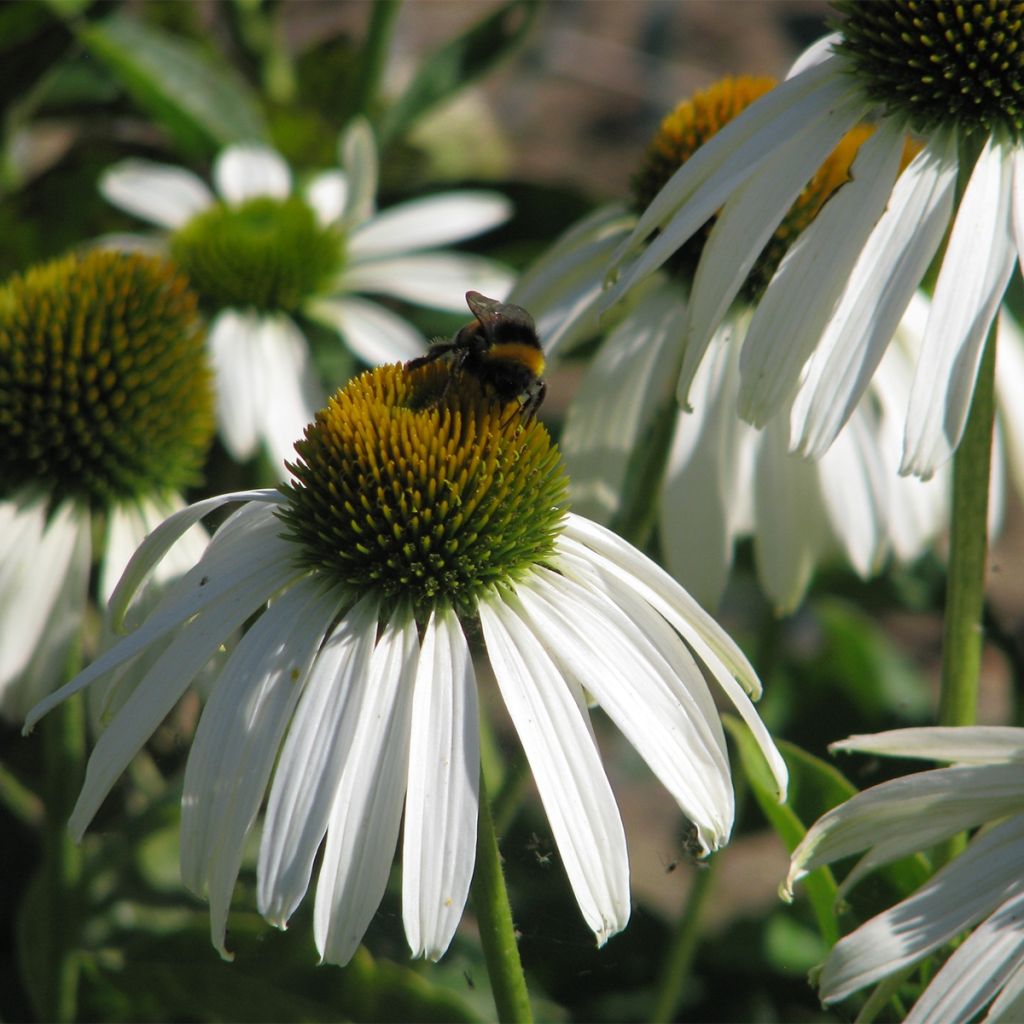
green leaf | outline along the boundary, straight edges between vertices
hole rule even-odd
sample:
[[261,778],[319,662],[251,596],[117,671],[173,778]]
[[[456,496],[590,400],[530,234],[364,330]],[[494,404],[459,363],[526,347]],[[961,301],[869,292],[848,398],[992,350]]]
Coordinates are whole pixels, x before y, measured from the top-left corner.
[[453,96],[466,85],[487,73],[519,44],[531,27],[538,11],[537,0],[511,0],[463,33],[448,42],[426,58],[406,90],[384,116],[380,125],[379,138],[382,145],[402,135],[428,110]]
[[215,62],[197,46],[117,13],[99,23],[79,27],[80,38],[94,55],[103,61],[139,106],[167,129],[184,152],[192,157],[206,157],[229,143],[266,138],[266,128],[258,103],[245,82],[228,67]]

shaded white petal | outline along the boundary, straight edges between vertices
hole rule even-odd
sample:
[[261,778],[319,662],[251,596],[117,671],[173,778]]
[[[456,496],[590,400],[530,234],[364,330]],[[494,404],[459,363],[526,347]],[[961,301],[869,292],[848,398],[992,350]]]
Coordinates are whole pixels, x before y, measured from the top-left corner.
[[987,765],[959,765],[919,773],[875,786],[855,795],[817,820],[793,853],[785,890],[791,891],[794,883],[815,868],[865,850],[869,851],[845,879],[840,891],[845,892],[871,869],[915,851],[924,849],[952,835],[1021,808],[1020,765],[1009,763]]
[[636,216],[618,204],[598,208],[572,227],[524,271],[514,286],[508,300],[529,310],[533,316],[546,353],[549,358],[558,351],[569,348],[589,335],[598,333],[598,309],[603,290],[604,273],[613,253],[635,222]]
[[367,257],[399,255],[460,241],[487,231],[507,220],[513,211],[508,199],[496,192],[459,191],[416,199],[401,203],[377,214],[358,228],[351,236],[349,243],[352,258],[361,261]]
[[219,599],[200,614],[183,624],[102,733],[90,757],[83,786],[69,821],[69,830],[76,840],[80,838],[117,779],[174,706],[196,675],[233,633],[266,602],[279,578],[274,570],[265,570],[246,579],[220,595]]
[[671,401],[672,381],[664,369],[677,361],[676,348],[681,316],[680,294],[674,287],[664,287],[654,292],[607,337],[588,366],[567,416],[561,444],[571,483],[573,508],[602,522],[608,522],[619,509],[627,473],[640,441],[659,411],[664,415]]
[[863,101],[855,97],[847,102],[838,104],[794,136],[791,145],[777,148],[748,180],[736,189],[720,212],[705,244],[694,276],[685,334],[685,354],[676,394],[680,403],[687,406],[691,382],[712,335],[735,298],[765,245],[812,176],[850,128],[860,119]]
[[427,622],[415,682],[404,829],[402,894],[405,931],[412,954],[436,961],[445,953],[462,916],[474,869],[479,787],[480,751],[476,683],[469,649],[454,611],[444,607]]
[[203,181],[191,172],[179,167],[133,159],[120,162],[104,172],[99,181],[100,191],[109,202],[140,218],[172,230],[182,226],[194,216],[214,204],[214,197]]
[[1012,225],[1013,237],[1019,260],[1024,266],[1024,150],[1019,146],[1014,146],[1011,151],[1010,157],[1011,163],[1010,173],[1012,177],[1011,184],[1012,193],[1011,204]]
[[991,910],[1020,887],[1019,868],[1024,852],[1024,815],[1019,815],[975,837],[966,850],[945,866],[910,897],[871,920],[839,941],[823,964],[819,983],[821,996],[827,1002],[837,1001],[865,986],[894,973],[924,957],[988,914]]
[[1006,981],[1002,990],[991,1006],[984,1020],[986,1024],[998,1022],[1014,1022],[1024,1019],[1024,965],[1019,965]]
[[325,228],[339,221],[344,211],[349,191],[348,179],[346,174],[338,169],[320,173],[311,180],[305,192],[306,198],[316,215],[318,224]]
[[365,679],[376,636],[378,608],[375,600],[363,599],[345,615],[318,653],[288,731],[271,788],[263,829],[257,870],[259,911],[268,921],[283,929],[307,890],[314,860],[326,830],[338,782],[352,746]]
[[1024,335],[1016,321],[1004,310],[1000,315],[996,358],[997,362],[995,383],[998,421],[1010,473],[1018,495],[1024,498],[1024,404],[1019,400],[1024,391]]
[[582,711],[533,629],[524,622],[518,598],[496,593],[481,600],[478,609],[488,655],[503,698],[525,751],[567,875],[584,918],[601,945],[626,925],[630,914],[628,860],[622,823],[599,754]]
[[352,748],[336,791],[318,883],[314,911],[314,938],[323,961],[344,965],[351,959],[383,896],[396,849],[408,776],[410,720],[419,646],[415,621],[401,610],[392,617],[372,655]]
[[951,215],[956,178],[956,143],[950,136],[938,135],[919,153],[898,178],[887,207],[864,246],[847,286],[807,366],[806,376],[793,405],[793,429],[801,453],[817,458],[827,449],[861,397],[943,237]]
[[745,497],[751,486],[750,448],[758,442],[755,433],[736,416],[735,401],[738,378],[734,325],[727,322],[712,343],[696,375],[693,388],[694,412],[677,415],[674,435],[666,463],[659,520],[659,537],[666,567],[705,608],[715,609],[726,585],[732,563],[734,538],[746,523]]
[[904,142],[903,130],[893,122],[883,122],[859,150],[848,179],[830,199],[786,254],[757,306],[743,345],[740,366],[742,381],[739,403],[740,415],[760,427],[796,392],[803,366],[823,333],[871,231],[884,211],[897,175]]
[[228,451],[236,460],[245,461],[256,453],[260,438],[263,410],[270,398],[265,391],[267,381],[257,358],[257,339],[264,316],[256,312],[227,309],[217,314],[210,325],[207,342],[216,379],[217,415],[221,438]]
[[354,296],[347,295],[343,297],[316,300],[307,304],[304,311],[310,318],[338,332],[349,347],[363,362],[371,366],[398,361],[404,361],[424,354],[427,348],[427,340],[410,323],[380,305]]
[[688,677],[690,685],[704,684],[699,668],[684,649],[675,651],[676,659],[670,664],[627,615],[601,594],[553,573],[541,571],[518,587],[519,598],[545,648],[556,653],[557,662],[593,695],[695,825],[704,852],[716,849],[728,841],[733,821],[733,795],[727,760],[719,739],[706,719],[708,710],[694,701],[688,687],[678,684],[677,677]]
[[902,472],[929,478],[937,465],[946,461],[959,443],[967,416],[985,340],[1016,261],[1008,230],[1011,204],[1011,171],[1002,145],[990,139],[981,153],[960,202],[938,278],[910,400]]
[[844,740],[830,744],[829,749],[835,751],[860,752],[891,756],[970,764],[982,764],[1024,759],[1024,729],[1013,727],[975,726],[940,727],[905,728],[873,734],[853,735]]
[[1024,892],[1019,884],[1016,892],[1009,898],[960,945],[929,984],[906,1018],[907,1024],[945,1024],[950,1021],[970,1021],[993,999],[1008,978],[1019,969],[1024,961]]
[[[842,63],[833,57],[771,89],[723,127],[703,145],[676,171],[648,206],[613,261],[612,274],[621,267],[620,276],[606,296],[606,305],[612,305],[645,277],[654,272],[726,202],[730,196],[779,151],[790,151],[809,128],[815,127],[837,107],[850,102],[851,86],[842,76]],[[648,236],[659,227],[661,232],[644,248]],[[625,260],[641,250],[640,255],[624,267]],[[778,209],[776,221],[781,220],[787,208]]]
[[249,143],[232,145],[219,154],[213,166],[213,180],[218,193],[231,205],[240,205],[249,200],[260,197],[283,199],[289,196],[291,189],[291,173],[286,162],[277,152],[265,146]]
[[377,152],[372,129],[364,117],[357,117],[352,120],[339,141],[339,161],[345,172],[348,186],[345,198],[345,204],[340,223],[343,229],[348,232],[370,218],[374,212],[378,173]]
[[503,301],[510,291],[515,276],[512,270],[484,257],[447,252],[432,252],[364,261],[355,261],[345,270],[343,281],[345,290],[383,294],[427,307],[464,313],[466,309],[465,293],[470,290],[477,290],[488,296]]
[[787,71],[786,80],[790,79],[811,67],[824,63],[832,58],[833,46],[842,40],[842,34],[837,32],[821,37],[805,49]]
[[299,697],[317,649],[338,608],[337,598],[326,595],[321,580],[304,576],[270,606],[243,637],[227,661],[201,717],[187,762],[182,799],[181,846],[181,874],[184,884],[198,894],[207,893],[210,902],[211,940],[223,957],[230,958],[225,947],[225,931],[232,893],[242,858],[244,842],[258,812],[283,733]]

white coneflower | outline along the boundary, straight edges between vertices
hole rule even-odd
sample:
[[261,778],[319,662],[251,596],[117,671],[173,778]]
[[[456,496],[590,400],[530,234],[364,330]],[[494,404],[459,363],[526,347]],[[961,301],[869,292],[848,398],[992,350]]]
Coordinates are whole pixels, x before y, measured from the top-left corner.
[[[762,250],[813,173],[849,129],[867,119],[878,128],[861,148],[847,181],[788,253],[767,288],[743,347],[739,413],[754,424],[762,424],[794,397],[795,448],[814,457],[825,452],[855,408],[948,230],[949,234],[908,406],[901,471],[927,477],[950,456],[962,434],[983,345],[1024,241],[1021,149],[1024,21],[1015,2],[959,3],[952,0],[897,0],[885,4],[837,2],[844,17],[840,34],[821,40],[800,58],[787,81],[756,102],[699,151],[653,198],[613,264],[612,303],[670,258],[718,212],[696,268],[677,395],[685,403],[705,349]],[[920,153],[901,171],[905,134],[908,130],[925,140]],[[970,175],[961,197],[956,196],[957,180]]]
[[[846,181],[851,163],[870,132],[861,129],[846,136],[800,195],[745,281],[742,295],[724,319],[699,368],[691,390],[692,413],[679,410],[673,392],[684,357],[683,339],[693,272],[700,259],[707,230],[674,255],[668,267],[631,294],[629,307],[610,325],[570,407],[562,443],[573,486],[573,503],[580,512],[611,525],[624,520],[636,490],[649,494],[666,566],[709,608],[718,602],[730,573],[735,541],[752,535],[760,585],[780,612],[798,605],[818,565],[839,554],[862,578],[877,572],[892,552],[904,562],[918,556],[933,542],[942,525],[946,503],[945,480],[925,484],[897,477],[898,439],[893,437],[894,417],[909,393],[908,360],[913,356],[927,316],[927,301],[919,295],[903,319],[901,344],[895,348],[834,448],[816,464],[789,454],[790,420],[784,411],[759,432],[740,421],[736,413],[740,355],[760,294],[791,244]],[[603,326],[597,315],[606,256],[627,237],[637,219],[611,207],[593,214],[544,255],[513,289],[513,300],[536,309],[549,356]],[[674,171],[775,83],[743,76],[724,79],[680,104],[663,121],[634,180],[636,205],[642,210]]]
[[630,906],[626,838],[589,721],[588,698],[599,702],[694,823],[702,851],[726,842],[733,822],[733,795],[722,729],[707,681],[713,679],[754,731],[784,793],[785,767],[749,701],[761,690],[752,668],[725,632],[664,572],[609,531],[565,510],[566,476],[542,424],[521,414],[518,402],[496,403],[469,373],[456,377],[441,360],[412,370],[395,364],[367,372],[338,392],[298,442],[293,481],[278,490],[231,494],[199,503],[169,519],[140,548],[112,600],[116,620],[157,556],[181,531],[219,505],[242,502],[174,595],[68,686],[31,712],[30,725],[57,703],[158,643],[168,646],[99,739],[70,826],[80,836],[116,779],[205,663],[238,626],[259,615],[225,662],[201,718],[188,760],[182,806],[182,873],[186,885],[210,899],[213,943],[225,953],[225,925],[247,835],[267,797],[257,872],[258,908],[282,928],[303,897],[318,863],[313,933],[323,960],[345,964],[353,954],[383,895],[403,818],[403,918],[412,954],[439,958],[448,946],[464,908],[474,864],[479,754],[476,683],[468,638],[479,639],[528,758],[569,880],[586,922],[601,943],[627,923]]
[[[511,285],[511,274],[491,260],[436,248],[488,231],[508,218],[511,204],[496,192],[455,191],[408,201],[376,212],[377,158],[371,130],[357,120],[340,141],[340,157],[343,168],[318,174],[299,192],[290,169],[278,152],[258,144],[232,145],[219,155],[213,166],[214,195],[200,177],[185,169],[132,158],[105,171],[99,187],[111,203],[170,232],[158,242],[185,271],[210,316],[209,345],[217,377],[218,417],[224,444],[236,459],[250,458],[262,444],[279,465],[292,455],[292,444],[323,400],[300,323],[303,316],[333,329],[363,362],[371,364],[423,354],[427,340],[408,321],[363,295],[378,294],[441,309],[462,311],[464,293],[475,286],[501,298]],[[153,240],[118,236],[118,244],[153,244]]]
[[[13,277],[0,288],[0,713],[21,722],[30,707],[64,681],[69,650],[80,640],[93,558],[94,535],[102,531],[97,599],[105,603],[132,552],[150,530],[183,505],[179,492],[196,479],[214,428],[212,383],[195,296],[182,275],[166,262],[144,256],[99,252],[55,260]],[[166,579],[182,557],[194,561],[203,543],[191,533],[157,572]]]
[[928,850],[965,830],[977,830],[964,850],[903,901],[868,921],[836,943],[817,975],[823,1001],[830,1004],[926,959],[969,931],[917,999],[906,1020],[910,1024],[975,1021],[988,1007],[985,1021],[1019,1021],[1024,1006],[1024,729],[993,727],[936,727],[898,730],[875,735],[853,736],[830,749],[944,762],[946,766],[881,784],[856,795],[818,819],[794,852],[786,890],[818,866],[862,855],[838,889],[841,897],[873,870],[916,852]]

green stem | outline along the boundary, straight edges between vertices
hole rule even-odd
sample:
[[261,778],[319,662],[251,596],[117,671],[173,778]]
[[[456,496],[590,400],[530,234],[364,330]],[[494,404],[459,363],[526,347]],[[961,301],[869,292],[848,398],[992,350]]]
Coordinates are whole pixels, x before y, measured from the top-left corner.
[[0,763],[0,801],[14,817],[32,828],[38,828],[42,825],[45,813],[43,803],[37,795],[23,783],[4,765]]
[[717,869],[717,859],[713,858],[697,871],[674,936],[662,966],[651,1019],[654,1024],[667,1024],[675,1019],[682,995],[691,976],[691,969],[699,938],[702,912],[710,894]]
[[953,459],[953,488],[950,548],[944,625],[939,724],[944,725],[970,725],[975,723],[982,644],[982,620],[987,549],[987,524],[989,480],[994,410],[996,327],[994,322],[985,344],[965,432]]
[[44,830],[44,891],[43,895],[45,944],[41,967],[47,973],[43,992],[42,1019],[59,1022],[72,1021],[76,1015],[79,966],[76,938],[78,931],[78,894],[82,871],[81,851],[68,834],[67,821],[80,787],[85,756],[85,714],[81,698],[73,698],[62,703],[45,718],[42,725],[46,779],[46,818]]
[[393,25],[400,6],[400,0],[377,0],[371,6],[371,16],[366,38],[362,48],[360,67],[354,83],[349,112],[351,116],[368,115],[376,99],[380,82],[386,62]]
[[477,921],[499,1022],[531,1022],[533,1018],[517,944],[515,931],[484,779],[481,771],[475,872],[472,884],[472,901]]

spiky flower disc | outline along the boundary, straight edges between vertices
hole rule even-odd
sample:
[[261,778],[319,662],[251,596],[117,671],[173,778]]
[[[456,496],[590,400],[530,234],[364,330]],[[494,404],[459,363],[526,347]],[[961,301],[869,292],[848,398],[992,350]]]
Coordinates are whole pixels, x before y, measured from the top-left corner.
[[1019,142],[1024,126],[1024,3],[1014,0],[889,0],[883,4],[839,0],[834,5],[844,16],[839,51],[849,59],[861,88],[891,116],[902,116],[910,127],[925,135],[944,125],[970,134],[1003,131]]
[[182,488],[195,481],[214,428],[212,382],[194,296],[183,276],[165,261],[142,255],[99,251],[55,260],[10,279],[0,290],[0,492],[4,497],[27,485],[37,484],[58,500],[68,495],[101,505],[117,500]]
[[[777,84],[773,78],[741,76],[725,78],[681,103],[664,120],[648,148],[644,164],[633,180],[634,201],[638,211],[645,209],[669,179],[701,146],[752,103]],[[859,149],[872,130],[870,126],[858,126],[846,135],[822,165],[797,199],[763,250],[747,278],[741,296],[748,302],[757,302],[790,246],[799,234],[814,218],[829,197],[849,179],[850,167]],[[713,218],[677,252],[670,262],[671,268],[687,283],[692,281],[704,246],[714,224]]]
[[421,618],[439,601],[469,613],[485,588],[506,583],[550,555],[564,509],[567,484],[560,457],[542,423],[522,420],[518,403],[495,403],[470,375],[449,379],[450,368],[440,362],[409,371],[400,363],[367,371],[336,394],[295,446],[300,458],[291,468],[297,481],[282,488],[290,500],[282,513],[291,537],[302,546],[304,562],[359,592],[378,591],[384,599],[408,598]]

